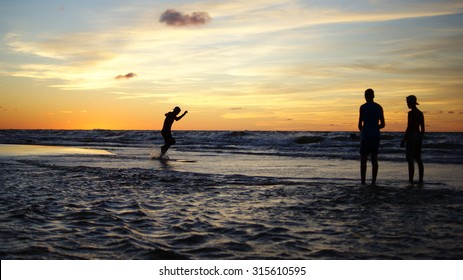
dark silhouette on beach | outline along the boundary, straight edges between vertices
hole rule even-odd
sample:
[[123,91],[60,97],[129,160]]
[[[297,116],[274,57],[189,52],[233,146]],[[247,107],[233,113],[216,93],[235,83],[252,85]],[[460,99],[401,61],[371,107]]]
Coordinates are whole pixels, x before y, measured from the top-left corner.
[[378,153],[380,141],[380,129],[385,128],[385,123],[383,109],[380,105],[374,102],[374,93],[373,89],[367,89],[365,92],[366,103],[360,106],[359,115],[358,127],[361,132],[361,145],[360,149],[361,159],[361,182],[364,186],[366,183],[366,176],[368,155],[371,155],[372,171],[372,185],[375,186],[378,172]]
[[171,145],[174,145],[176,142],[172,135],[171,130],[174,121],[178,121],[184,117],[188,112],[189,111],[186,111],[180,116],[177,115],[182,111],[179,107],[175,107],[172,112],[169,112],[165,114],[166,118],[165,118],[161,134],[163,136],[165,143],[166,144],[161,147],[161,157],[167,152]]
[[414,182],[413,180],[415,168],[414,167],[414,162],[416,161],[418,166],[419,172],[419,185],[423,185],[424,170],[424,166],[421,157],[422,142],[425,131],[424,116],[422,112],[415,106],[419,104],[415,95],[411,95],[406,98],[406,101],[409,109],[411,109],[408,113],[408,122],[404,137],[401,143],[401,147],[406,147],[406,158],[408,163],[409,179],[410,186],[413,186]]

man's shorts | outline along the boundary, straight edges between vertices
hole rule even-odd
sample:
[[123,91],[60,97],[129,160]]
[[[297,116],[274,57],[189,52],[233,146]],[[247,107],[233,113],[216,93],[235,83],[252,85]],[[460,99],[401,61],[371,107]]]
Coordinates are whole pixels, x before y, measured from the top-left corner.
[[379,150],[380,142],[380,138],[378,137],[372,137],[368,139],[362,139],[361,142],[360,149],[360,153],[363,155],[373,154],[377,154]]
[[407,161],[420,160],[421,160],[421,156],[422,142],[421,138],[412,140],[406,142],[406,157]]
[[161,134],[163,136],[165,143],[165,144],[170,145],[174,145],[176,142],[174,138],[172,136],[171,132],[167,131],[162,131]]

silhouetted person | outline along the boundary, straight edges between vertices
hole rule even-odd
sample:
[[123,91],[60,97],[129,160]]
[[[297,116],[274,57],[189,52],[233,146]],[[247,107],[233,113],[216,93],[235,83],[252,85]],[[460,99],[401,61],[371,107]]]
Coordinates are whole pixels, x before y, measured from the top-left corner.
[[368,155],[371,155],[372,171],[372,185],[375,185],[378,171],[378,153],[380,141],[380,129],[385,128],[385,123],[383,109],[380,105],[374,102],[374,93],[373,89],[367,89],[365,92],[366,103],[360,106],[359,115],[358,127],[361,132],[361,145],[360,149],[361,159],[361,183],[365,185],[366,177]]
[[170,146],[175,144],[176,142],[174,138],[172,136],[171,129],[174,121],[178,121],[184,117],[188,112],[189,111],[185,111],[181,116],[178,116],[181,110],[179,107],[175,107],[172,112],[169,112],[165,114],[166,117],[164,121],[163,127],[161,133],[164,139],[165,143],[166,144],[161,147],[161,156],[162,156],[166,153]]
[[414,170],[414,162],[416,161],[418,165],[419,173],[419,185],[423,185],[424,168],[421,156],[422,141],[425,131],[424,116],[422,112],[415,106],[418,105],[416,96],[411,95],[406,98],[406,101],[409,109],[411,109],[408,113],[408,123],[406,131],[403,139],[401,143],[401,147],[406,146],[406,158],[408,162],[409,180],[410,185],[413,186]]

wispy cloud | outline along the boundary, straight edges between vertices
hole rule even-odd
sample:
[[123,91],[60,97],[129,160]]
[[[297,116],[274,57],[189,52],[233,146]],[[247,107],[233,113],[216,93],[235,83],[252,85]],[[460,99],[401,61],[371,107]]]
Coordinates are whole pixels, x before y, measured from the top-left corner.
[[4,39],[6,45],[15,52],[35,55],[40,57],[61,60],[73,65],[86,65],[90,64],[94,65],[101,62],[107,61],[116,57],[118,53],[111,51],[111,47],[117,38],[116,34],[100,33],[74,33],[39,36],[25,40],[20,34],[12,33],[7,33]]

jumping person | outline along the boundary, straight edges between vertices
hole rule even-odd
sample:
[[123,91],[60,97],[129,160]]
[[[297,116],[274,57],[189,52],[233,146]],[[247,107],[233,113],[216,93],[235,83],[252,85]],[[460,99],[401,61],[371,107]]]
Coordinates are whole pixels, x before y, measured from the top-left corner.
[[163,156],[168,150],[170,146],[175,144],[176,142],[174,138],[172,136],[171,129],[174,121],[178,121],[184,117],[188,112],[189,111],[186,111],[180,116],[177,115],[182,111],[179,107],[175,107],[172,112],[169,112],[165,114],[166,115],[161,133],[162,137],[163,136],[165,143],[166,144],[161,147],[161,156]]
[[408,163],[409,179],[410,186],[413,186],[414,168],[414,162],[416,161],[418,165],[419,173],[419,185],[423,185],[424,168],[423,163],[421,158],[421,154],[422,140],[425,132],[424,115],[415,105],[419,105],[416,96],[412,95],[405,98],[409,109],[411,109],[408,113],[408,122],[404,137],[401,143],[401,147],[406,146],[406,158]]
[[361,184],[365,186],[366,176],[368,155],[371,155],[372,171],[372,185],[375,186],[378,172],[378,153],[380,141],[380,129],[385,128],[385,122],[383,108],[378,104],[373,101],[375,96],[373,89],[367,89],[364,96],[366,100],[365,104],[361,105],[359,112],[359,116],[358,127],[361,132],[361,145],[360,149],[361,159],[361,164],[360,168],[361,172]]

